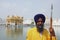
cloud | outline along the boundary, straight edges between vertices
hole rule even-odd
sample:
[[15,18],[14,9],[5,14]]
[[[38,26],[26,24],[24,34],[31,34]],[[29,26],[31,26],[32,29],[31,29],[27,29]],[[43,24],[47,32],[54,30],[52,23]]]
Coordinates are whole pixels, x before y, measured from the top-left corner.
[[16,3],[6,2],[1,2],[0,5],[1,8],[5,8],[16,7]]

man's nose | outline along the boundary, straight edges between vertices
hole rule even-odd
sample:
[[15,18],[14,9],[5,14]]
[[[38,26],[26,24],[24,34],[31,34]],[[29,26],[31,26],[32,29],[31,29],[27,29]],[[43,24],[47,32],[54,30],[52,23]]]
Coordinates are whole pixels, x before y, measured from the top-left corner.
[[42,24],[42,22],[39,22],[39,24]]

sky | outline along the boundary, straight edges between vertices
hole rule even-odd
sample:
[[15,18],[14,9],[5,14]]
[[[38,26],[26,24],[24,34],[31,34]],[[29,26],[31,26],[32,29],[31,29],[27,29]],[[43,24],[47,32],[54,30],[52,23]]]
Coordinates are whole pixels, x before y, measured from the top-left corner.
[[60,20],[60,7],[59,3],[60,5],[60,0],[0,0],[0,18],[5,18],[9,15],[10,16],[15,15],[23,17],[26,19],[29,19],[34,18],[35,15],[41,13],[45,15],[46,17],[50,18],[51,12],[51,4],[53,4],[53,18],[59,18]]

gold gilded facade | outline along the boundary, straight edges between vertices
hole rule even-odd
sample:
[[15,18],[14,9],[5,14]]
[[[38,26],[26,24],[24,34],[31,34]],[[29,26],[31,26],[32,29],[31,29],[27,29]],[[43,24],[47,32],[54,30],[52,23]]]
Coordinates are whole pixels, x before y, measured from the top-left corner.
[[7,24],[15,23],[15,25],[22,24],[23,24],[23,17],[15,16],[7,16],[6,21]]

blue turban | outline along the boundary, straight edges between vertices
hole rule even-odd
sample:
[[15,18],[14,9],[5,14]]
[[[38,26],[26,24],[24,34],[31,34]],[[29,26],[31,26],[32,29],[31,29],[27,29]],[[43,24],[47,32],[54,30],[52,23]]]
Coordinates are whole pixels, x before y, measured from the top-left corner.
[[37,24],[37,22],[40,17],[43,21],[44,24],[45,20],[45,16],[42,14],[38,14],[34,16],[34,20]]

